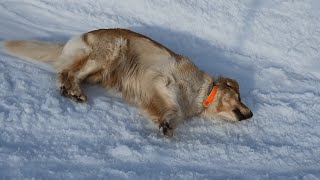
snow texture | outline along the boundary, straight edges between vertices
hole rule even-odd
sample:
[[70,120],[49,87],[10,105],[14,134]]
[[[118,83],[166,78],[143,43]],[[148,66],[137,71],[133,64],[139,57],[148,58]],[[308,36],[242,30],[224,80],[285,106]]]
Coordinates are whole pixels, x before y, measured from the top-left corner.
[[320,179],[320,13],[320,0],[202,0],[134,0],[67,0],[0,0],[0,41],[15,39],[35,39],[56,42],[66,42],[71,36],[95,29],[121,27],[137,31],[150,37],[178,53],[188,56],[202,69],[215,76],[224,75],[237,79],[240,83],[242,97],[254,113],[254,117],[248,121],[233,123],[217,120],[210,121],[197,118],[190,119],[179,126],[175,138],[165,138],[159,134],[158,127],[141,115],[137,109],[124,103],[121,98],[113,97],[100,87],[85,86],[89,99],[88,104],[78,104],[60,96],[54,71],[47,65],[31,63],[0,52],[0,179],[156,179],[300,179],[307,180]]

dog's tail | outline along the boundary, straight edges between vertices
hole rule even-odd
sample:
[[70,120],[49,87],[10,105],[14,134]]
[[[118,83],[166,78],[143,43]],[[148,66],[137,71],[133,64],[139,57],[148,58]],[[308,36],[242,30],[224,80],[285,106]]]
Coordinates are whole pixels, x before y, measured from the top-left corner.
[[4,42],[4,46],[7,51],[8,54],[25,59],[29,59],[43,62],[51,64],[54,64],[59,58],[62,53],[64,45],[65,44],[38,42],[40,41],[32,41],[17,40],[13,41],[8,41]]

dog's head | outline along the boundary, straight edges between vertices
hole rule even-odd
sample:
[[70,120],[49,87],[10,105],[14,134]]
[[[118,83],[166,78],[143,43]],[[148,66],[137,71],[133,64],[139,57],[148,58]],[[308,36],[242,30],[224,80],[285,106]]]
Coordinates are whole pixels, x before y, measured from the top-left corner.
[[220,77],[217,81],[216,85],[218,89],[214,99],[212,103],[203,111],[202,115],[207,118],[211,119],[215,118],[219,118],[232,121],[239,121],[251,118],[253,114],[249,108],[241,102],[241,99],[239,89],[239,85],[235,80],[228,78]]

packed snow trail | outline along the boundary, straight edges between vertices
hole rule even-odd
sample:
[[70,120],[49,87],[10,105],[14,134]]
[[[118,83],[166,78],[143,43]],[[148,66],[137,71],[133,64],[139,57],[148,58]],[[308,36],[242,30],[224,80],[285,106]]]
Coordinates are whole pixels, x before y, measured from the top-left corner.
[[233,123],[217,120],[210,121],[196,118],[187,121],[178,127],[175,137],[171,139],[162,137],[153,123],[142,116],[137,109],[125,103],[119,98],[111,96],[100,87],[84,87],[89,99],[88,104],[78,104],[60,96],[56,83],[56,75],[48,65],[34,64],[5,54],[0,51],[0,179],[140,179],[300,179],[320,179],[320,70],[320,2],[316,0],[294,1],[276,0],[264,1],[206,0],[202,1],[182,0],[149,1],[145,0],[128,1],[76,0],[65,1],[55,0],[0,0],[0,41],[15,39],[35,39],[56,42],[65,42],[71,37],[93,29],[121,27],[130,29],[146,35],[178,53],[188,56],[202,69],[215,76],[223,75],[237,79],[240,83],[242,98],[254,112],[254,117],[248,121]]

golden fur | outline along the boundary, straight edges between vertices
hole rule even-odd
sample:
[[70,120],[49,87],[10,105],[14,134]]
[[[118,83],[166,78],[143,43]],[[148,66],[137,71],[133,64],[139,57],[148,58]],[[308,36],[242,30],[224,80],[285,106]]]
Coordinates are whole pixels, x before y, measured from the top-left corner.
[[[50,44],[33,41],[9,41],[4,44],[10,54],[24,58],[28,58],[45,62],[52,64],[58,72],[58,79],[62,95],[66,96],[79,102],[86,102],[87,98],[81,89],[80,84],[84,81],[94,84],[99,84],[108,89],[121,95],[128,102],[141,108],[148,117],[157,123],[164,134],[171,136],[174,130],[181,120],[194,116],[200,116],[212,119],[217,117],[234,121],[242,120],[252,117],[251,111],[241,102],[238,83],[234,80],[227,78],[220,78],[215,80],[208,74],[200,70],[187,58],[173,52],[167,48],[147,37],[129,30],[121,29],[102,29],[89,32],[71,39],[65,45],[61,44]],[[202,103],[207,97],[214,85],[219,85],[218,92],[214,101],[206,108],[203,107]]]

